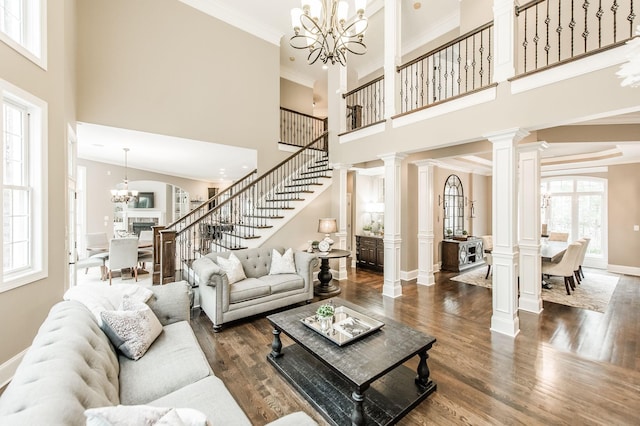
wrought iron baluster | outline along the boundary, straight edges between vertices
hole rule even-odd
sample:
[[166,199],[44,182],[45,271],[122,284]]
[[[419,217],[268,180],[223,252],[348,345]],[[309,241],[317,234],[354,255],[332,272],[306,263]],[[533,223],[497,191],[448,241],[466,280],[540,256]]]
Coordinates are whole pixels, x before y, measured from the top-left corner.
[[457,61],[458,66],[457,73],[457,93],[460,94],[461,92],[461,43],[457,43],[458,48],[458,52]]
[[465,73],[465,92],[469,91],[468,90],[468,85],[469,77],[468,79],[469,63],[469,52],[468,43],[468,39],[469,38],[465,39],[465,63],[464,67]]
[[539,35],[538,31],[539,25],[539,4],[535,4],[535,31],[534,40],[535,50],[534,59],[535,69],[539,68],[538,67],[538,49]]
[[[576,24],[576,22],[574,18],[574,0],[572,0],[571,3],[571,20],[569,24],[569,27],[571,31],[571,42],[570,46],[571,56],[572,58],[574,55],[574,31]],[[585,47],[585,52],[586,50],[586,45]],[[585,19],[586,21],[586,17],[585,15]]]
[[584,40],[584,51],[587,52],[587,43],[589,34],[588,27],[588,16],[589,0],[585,0],[582,7],[583,7],[584,11],[584,30],[582,34],[582,36]]
[[447,92],[448,84],[447,86],[448,80],[448,49],[445,49],[445,61],[444,80],[444,99],[448,98],[447,97]]
[[630,0],[630,12],[627,18],[630,24],[630,33],[629,37],[632,38],[634,35],[634,24],[635,16],[636,16],[634,12],[634,1]]
[[479,36],[480,38],[480,50],[479,48],[480,56],[480,68],[479,72],[480,80],[480,84],[479,88],[483,86],[484,66],[483,54],[484,54],[483,33],[485,32],[480,32]]
[[524,72],[527,72],[527,53],[528,41],[527,37],[528,23],[528,9],[525,9],[524,18],[524,39],[522,44],[524,52]]
[[596,16],[598,20],[598,47],[601,48],[602,46],[602,17],[604,14],[604,12],[602,8],[602,0],[599,0],[599,5],[597,13],[596,11]]
[[561,34],[563,30],[561,23],[561,19],[562,13],[561,14],[562,6],[562,1],[560,0],[558,3],[558,25],[556,29],[556,31],[558,35],[558,61],[561,61],[561,50],[562,52],[561,45],[562,45],[561,40]]
[[546,17],[545,21],[546,27],[546,43],[545,47],[546,55],[546,65],[549,65],[549,55],[551,46],[550,45],[550,41],[549,32],[551,19],[550,18],[549,1],[547,1],[546,4],[547,8],[546,13]]
[[472,70],[472,89],[473,91],[476,87],[475,83],[476,71],[476,38],[474,35],[473,40],[473,49]]

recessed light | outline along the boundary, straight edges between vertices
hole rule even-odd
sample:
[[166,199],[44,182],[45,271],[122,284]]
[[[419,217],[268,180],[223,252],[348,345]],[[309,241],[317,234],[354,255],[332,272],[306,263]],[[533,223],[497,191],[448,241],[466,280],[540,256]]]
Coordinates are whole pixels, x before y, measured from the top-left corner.
[[242,167],[243,169],[247,169],[249,167],[247,165],[243,165]]
[[325,63],[322,67],[323,70],[327,70],[328,68],[328,67]]
[[104,146],[103,144],[99,144],[95,143],[96,144],[92,144],[92,146],[97,147],[104,147]]
[[291,56],[290,55],[289,60],[293,62],[294,60],[295,62],[295,57]]
[[421,2],[416,2],[418,1],[414,2],[413,7],[417,10],[421,8]]

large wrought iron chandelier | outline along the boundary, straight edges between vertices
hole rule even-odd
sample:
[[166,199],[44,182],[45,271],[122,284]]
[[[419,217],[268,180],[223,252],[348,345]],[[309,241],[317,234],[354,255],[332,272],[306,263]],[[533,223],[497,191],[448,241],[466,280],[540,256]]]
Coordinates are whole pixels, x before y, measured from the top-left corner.
[[111,201],[115,203],[128,203],[132,201],[136,201],[138,195],[138,191],[128,189],[127,168],[127,155],[130,148],[123,148],[125,155],[125,172],[122,189],[111,189]]
[[309,49],[309,54],[307,60],[309,64],[313,64],[320,59],[325,65],[328,61],[332,64],[338,63],[345,67],[347,53],[362,55],[367,52],[366,46],[363,42],[364,35],[368,25],[367,19],[364,15],[367,0],[355,0],[356,15],[353,20],[347,22],[349,5],[347,1],[329,0],[301,0],[302,8],[295,8],[291,10],[292,25],[295,35],[291,37],[290,42],[291,46],[297,49]]

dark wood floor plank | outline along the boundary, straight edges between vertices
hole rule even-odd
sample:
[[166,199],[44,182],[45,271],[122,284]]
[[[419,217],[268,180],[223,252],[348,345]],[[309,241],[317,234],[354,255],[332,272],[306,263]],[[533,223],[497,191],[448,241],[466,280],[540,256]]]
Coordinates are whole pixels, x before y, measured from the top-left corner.
[[[455,274],[439,273],[434,287],[419,286],[412,282],[403,282],[403,296],[395,299],[380,296],[384,277],[374,272],[349,270],[348,280],[340,282],[342,292],[340,296],[369,310],[392,318],[436,337],[437,341],[429,352],[429,366],[438,390],[400,421],[401,425],[436,425],[469,424],[475,425],[592,424],[638,425],[640,409],[640,283],[639,277],[622,276],[605,314],[545,302],[542,314],[520,313],[521,332],[515,339],[490,332],[492,290],[449,280]],[[265,359],[271,344],[271,330],[267,320],[262,316],[230,324],[220,333],[213,333],[211,322],[203,313],[191,320],[194,330],[216,375],[221,378],[255,425],[261,425],[294,411],[304,410],[322,425],[327,423],[275,370]],[[413,370],[417,367],[417,358],[404,364]],[[283,335],[283,346],[292,345],[290,339]]]

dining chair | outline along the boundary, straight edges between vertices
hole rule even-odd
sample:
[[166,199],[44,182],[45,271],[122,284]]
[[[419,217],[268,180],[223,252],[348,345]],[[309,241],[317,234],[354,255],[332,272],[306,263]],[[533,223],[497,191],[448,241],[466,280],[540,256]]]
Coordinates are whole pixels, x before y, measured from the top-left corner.
[[140,243],[153,243],[153,231],[149,230],[143,230],[142,232],[141,230],[138,238]]
[[549,235],[548,241],[558,241],[567,242],[568,240],[569,235],[568,233],[556,232],[550,232]]
[[[102,232],[100,233],[89,233],[85,235],[85,245],[87,252],[87,259],[88,259],[97,254],[104,253],[108,252],[109,248],[109,241],[106,233]],[[86,262],[77,262],[77,267],[85,267],[85,274],[87,274],[89,267],[96,266],[97,261],[91,261],[87,260]],[[84,265],[80,266],[81,263]]]
[[575,242],[569,244],[562,258],[559,263],[547,262],[542,262],[542,274],[549,276],[559,276],[564,277],[564,282],[567,294],[571,296],[571,292],[570,288],[576,287],[573,283],[574,277],[574,269],[576,260],[582,249],[582,244]]
[[109,250],[109,256],[106,262],[106,266],[108,269],[109,283],[111,286],[112,280],[112,271],[125,268],[131,268],[135,277],[137,283],[138,244],[138,238],[126,237],[128,238],[115,238],[110,241]]
[[578,240],[582,242],[582,250],[576,263],[576,269],[574,272],[578,280],[578,283],[581,283],[581,280],[585,278],[582,268],[582,264],[584,263],[589,242],[590,242],[590,238],[584,237]]
[[485,235],[480,237],[483,242],[484,260],[488,267],[487,268],[485,279],[487,279],[491,271],[492,261],[492,254],[486,252],[486,250],[493,251],[493,242],[492,235]]

